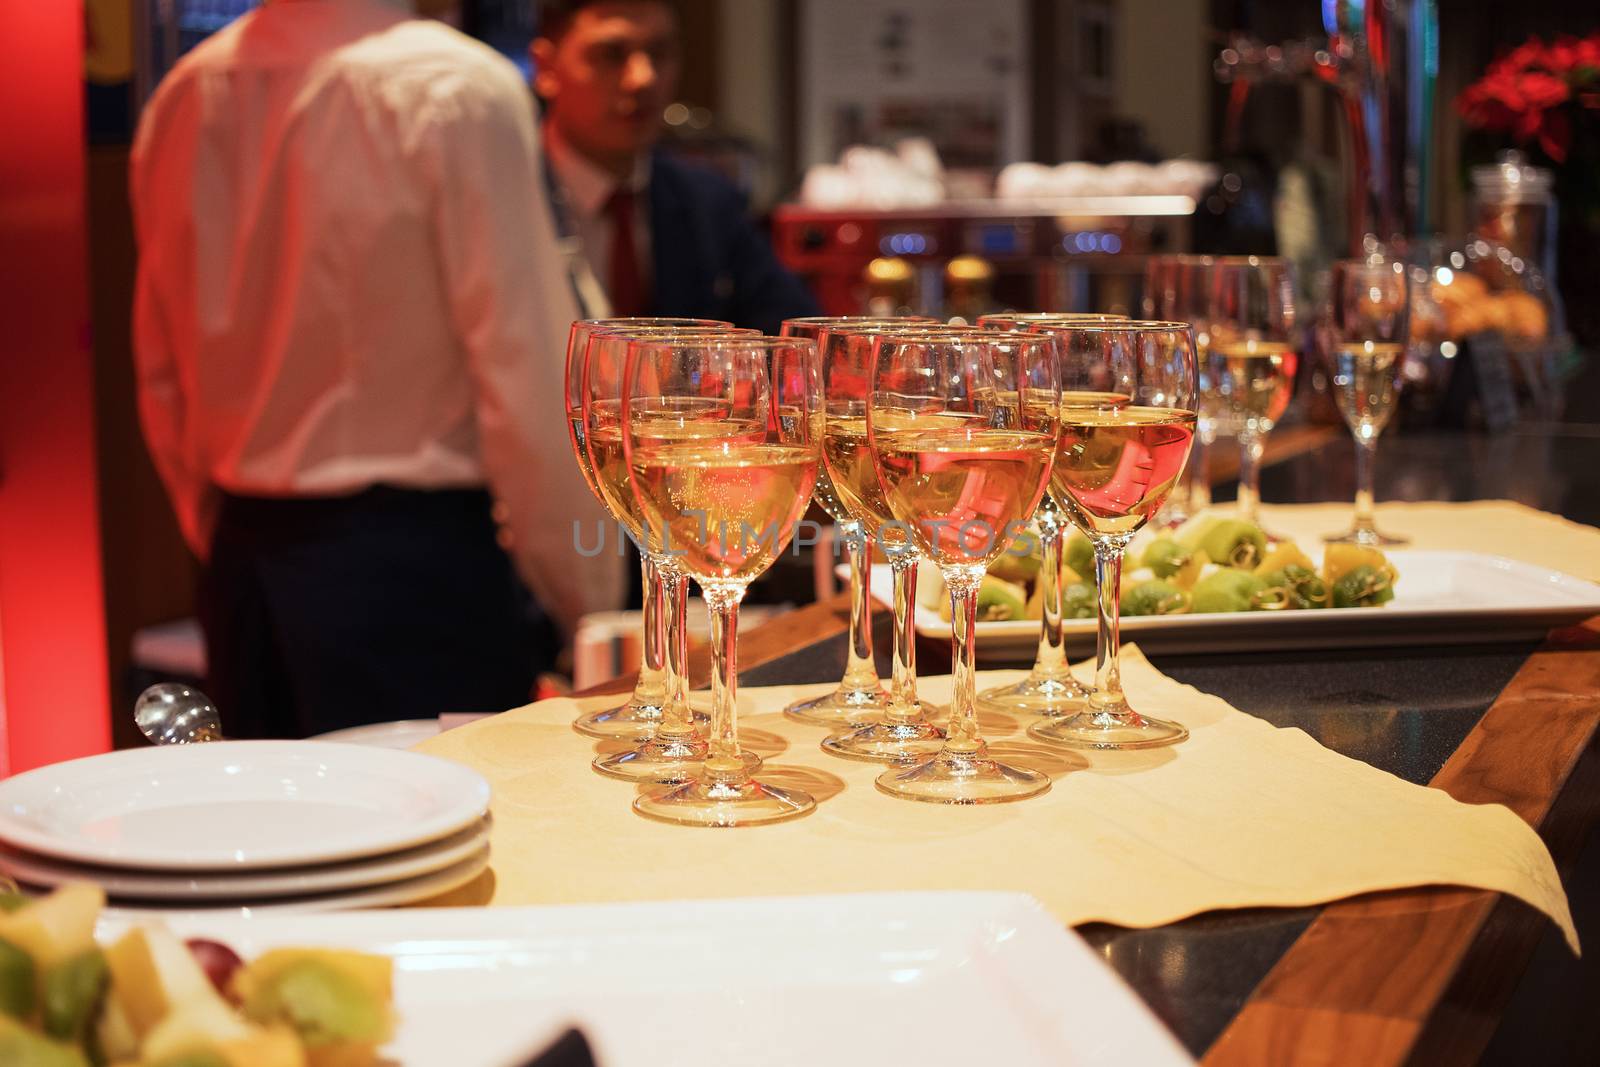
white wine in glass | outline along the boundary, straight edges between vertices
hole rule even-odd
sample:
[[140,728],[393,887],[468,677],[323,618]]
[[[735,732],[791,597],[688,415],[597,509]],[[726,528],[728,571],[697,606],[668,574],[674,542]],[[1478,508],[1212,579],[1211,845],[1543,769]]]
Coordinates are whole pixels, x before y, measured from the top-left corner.
[[[708,719],[690,708],[687,687],[686,580],[672,558],[651,551],[642,526],[644,521],[631,490],[623,451],[621,390],[628,346],[637,339],[712,337],[755,332],[697,327],[617,327],[592,333],[586,349],[580,381],[584,421],[583,442],[594,485],[602,502],[638,547],[646,563],[646,603],[655,609],[647,613],[647,642],[661,649],[663,695],[659,720],[650,735],[637,739],[633,748],[598,755],[592,765],[599,774],[630,781],[677,782],[693,776],[708,747],[695,722]],[[649,433],[674,441],[692,440],[726,433],[721,408],[714,402],[672,398],[638,414]]]
[[868,409],[868,439],[886,506],[895,523],[940,570],[951,595],[954,650],[953,702],[944,745],[929,759],[905,769],[891,768],[877,779],[878,789],[902,799],[949,804],[999,803],[1033,797],[1050,789],[1050,776],[1035,770],[992,759],[978,727],[974,664],[977,591],[988,565],[1009,545],[1043,497],[1056,447],[1059,400],[1053,344],[1048,337],[1003,331],[961,335],[885,336],[876,339]]
[[[629,479],[652,551],[670,558],[700,585],[712,622],[713,706],[708,751],[697,776],[682,785],[643,792],[634,802],[635,811],[649,818],[691,826],[736,827],[775,822],[807,814],[816,804],[807,793],[754,777],[737,735],[737,612],[746,587],[784,551],[811,499],[820,458],[821,388],[814,341],[803,338],[725,337],[675,341],[641,340],[630,344],[622,425]],[[651,421],[654,411],[712,401],[721,430],[716,436],[685,441],[663,437]]]
[[[579,716],[572,726],[579,732],[596,738],[648,739],[660,723],[663,706],[668,697],[668,606],[661,597],[662,581],[648,557],[641,558],[644,629],[641,662],[634,692],[624,704]],[[605,505],[585,443],[585,422],[582,380],[589,341],[596,332],[624,329],[664,328],[733,329],[731,322],[691,318],[651,317],[578,320],[570,325],[564,367],[564,411],[575,458],[592,493]]]
[[1259,525],[1260,471],[1266,439],[1292,398],[1299,358],[1295,349],[1296,309],[1293,267],[1286,260],[1274,257],[1247,256],[1213,258],[1210,269],[1210,303],[1207,319],[1209,341],[1201,370],[1205,388],[1200,401],[1238,437],[1240,453],[1237,510],[1240,519]]
[[1027,733],[1036,739],[1074,747],[1109,749],[1154,747],[1183,741],[1188,731],[1180,724],[1140,714],[1130,706],[1122,690],[1119,665],[1121,572],[1124,551],[1136,532],[1154,516],[1179,482],[1195,436],[1198,374],[1193,333],[1187,323],[1133,322],[1069,328],[1058,339],[1064,398],[1083,388],[1108,391],[1129,402],[1098,406],[1061,404],[1059,443],[1052,472],[1052,491],[1094,546],[1098,619],[1095,686],[1084,711],[1034,724]]
[[[944,745],[945,733],[928,719],[932,709],[918,697],[915,664],[915,600],[920,551],[888,508],[868,433],[867,408],[873,373],[874,346],[880,338],[950,338],[972,329],[927,323],[882,323],[834,327],[822,335],[819,349],[825,392],[824,464],[846,509],[859,523],[864,534],[886,554],[893,577],[893,625],[891,690],[880,720],[827,736],[821,744],[824,751],[842,758],[873,762],[912,762],[930,757]],[[895,416],[883,411],[879,425],[887,425]]]
[[[838,688],[820,697],[798,701],[785,708],[785,714],[798,721],[827,726],[861,726],[877,720],[889,699],[881,687],[874,660],[870,588],[867,580],[870,564],[870,549],[865,529],[843,503],[826,469],[819,467],[813,498],[835,522],[836,535],[844,547],[848,564],[851,616],[846,665]],[[782,325],[781,335],[814,339],[821,353],[829,329],[850,328],[929,322],[914,317],[882,319],[864,316],[788,318]]]
[[1380,531],[1376,526],[1374,480],[1378,439],[1395,411],[1401,387],[1409,332],[1410,280],[1403,261],[1376,253],[1362,260],[1338,261],[1332,265],[1328,302],[1320,329],[1334,398],[1353,436],[1356,447],[1356,486],[1354,523],[1348,532],[1323,537],[1329,543],[1351,543],[1375,547],[1406,544],[1407,539]]

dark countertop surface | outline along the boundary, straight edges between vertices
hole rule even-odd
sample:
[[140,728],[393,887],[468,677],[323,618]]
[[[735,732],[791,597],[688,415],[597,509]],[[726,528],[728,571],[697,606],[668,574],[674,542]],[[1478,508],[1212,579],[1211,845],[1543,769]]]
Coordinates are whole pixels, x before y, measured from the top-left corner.
[[[1518,644],[1167,656],[1151,657],[1160,670],[1279,726],[1302,728],[1326,746],[1417,783],[1428,783],[1537,646]],[[1202,1056],[1319,908],[1292,908],[1209,913],[1156,929],[1136,930],[1095,923],[1079,931],[1141,995],[1194,1055]],[[1600,423],[1520,426],[1501,436],[1413,432],[1384,439],[1377,468],[1377,498],[1416,500],[1510,499],[1600,526]],[[1485,1063],[1556,1062],[1529,1055],[1542,1046],[1562,1062],[1600,1050],[1600,1027],[1580,1005],[1600,984],[1600,966],[1570,958],[1547,936],[1502,1024],[1502,1032],[1483,1058]],[[1264,471],[1263,498],[1270,502],[1352,499],[1354,490],[1354,445],[1346,437]],[[746,684],[779,684],[835,678],[844,665],[844,639],[839,636],[752,669],[741,676]],[[1567,881],[1581,935],[1594,940],[1600,900],[1600,847],[1594,836]],[[927,672],[948,670],[948,652],[926,645],[922,652]],[[876,647],[882,657],[888,651],[887,614],[879,610]],[[1552,1016],[1568,1026],[1558,1039],[1547,1033]],[[1223,485],[1218,500],[1232,496]]]

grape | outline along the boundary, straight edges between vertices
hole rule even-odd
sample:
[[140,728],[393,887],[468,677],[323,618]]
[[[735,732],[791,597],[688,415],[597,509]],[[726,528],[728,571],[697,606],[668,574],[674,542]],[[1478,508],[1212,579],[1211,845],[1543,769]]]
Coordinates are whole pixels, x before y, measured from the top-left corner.
[[230,997],[230,986],[233,975],[242,965],[243,961],[230,947],[215,941],[203,939],[188,939],[186,945],[216,990],[225,997]]

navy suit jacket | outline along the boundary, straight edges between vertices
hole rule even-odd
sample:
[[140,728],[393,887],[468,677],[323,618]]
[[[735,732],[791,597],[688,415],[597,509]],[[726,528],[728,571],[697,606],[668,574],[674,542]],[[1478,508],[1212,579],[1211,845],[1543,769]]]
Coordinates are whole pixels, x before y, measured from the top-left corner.
[[779,263],[766,237],[754,226],[743,198],[732,184],[716,173],[653,152],[651,160],[649,194],[653,274],[651,314],[719,319],[777,335],[783,319],[821,314],[815,299],[802,283]]

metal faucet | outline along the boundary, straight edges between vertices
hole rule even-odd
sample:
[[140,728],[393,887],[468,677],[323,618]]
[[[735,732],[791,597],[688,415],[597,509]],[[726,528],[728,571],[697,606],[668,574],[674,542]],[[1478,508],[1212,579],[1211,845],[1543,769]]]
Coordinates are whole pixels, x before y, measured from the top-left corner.
[[1219,55],[1213,66],[1218,80],[1233,87],[1228,116],[1230,131],[1236,128],[1251,86],[1260,82],[1312,78],[1338,92],[1349,135],[1346,163],[1350,255],[1360,255],[1378,245],[1404,249],[1411,239],[1431,232],[1427,193],[1431,172],[1434,92],[1438,63],[1438,26],[1436,0],[1320,0],[1326,36],[1270,45],[1245,37],[1235,38]]

